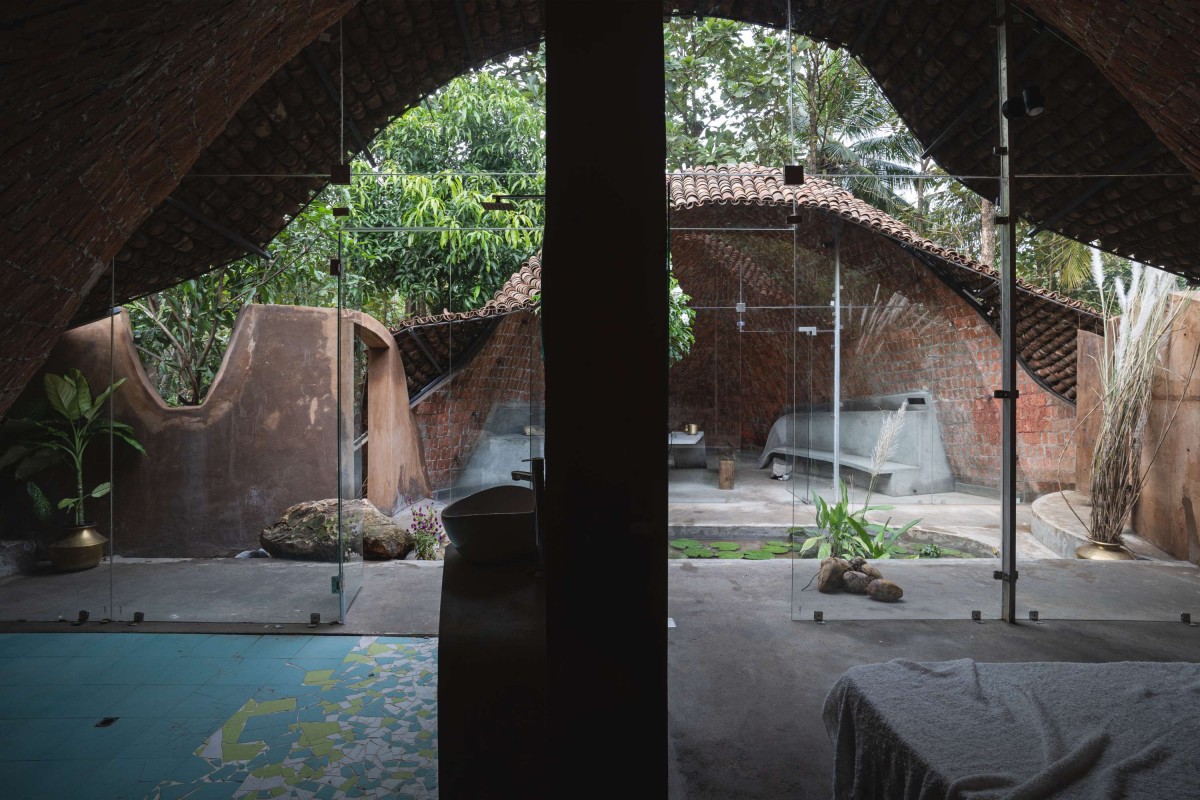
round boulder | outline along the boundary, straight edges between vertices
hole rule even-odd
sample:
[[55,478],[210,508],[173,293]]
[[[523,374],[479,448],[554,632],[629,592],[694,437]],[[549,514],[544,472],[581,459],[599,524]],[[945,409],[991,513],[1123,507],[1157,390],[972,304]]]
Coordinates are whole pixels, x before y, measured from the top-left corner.
[[876,579],[871,581],[867,588],[867,594],[871,599],[883,602],[895,602],[901,599],[903,595],[903,591],[900,586],[890,581],[883,579]]
[[850,567],[849,561],[834,557],[828,557],[821,562],[817,580],[817,588],[820,593],[838,593],[844,588],[843,577]]
[[[334,499],[303,502],[289,507],[274,524],[261,532],[260,541],[262,548],[274,558],[333,562],[338,560],[338,501]],[[387,560],[403,557],[413,548],[408,531],[396,524],[366,499],[343,501],[341,517],[343,530],[351,532],[345,545],[347,556],[357,554],[357,528],[362,528],[362,555],[369,560]]]
[[864,563],[859,571],[869,576],[874,579],[879,579],[883,577],[881,572],[875,567]]
[[861,571],[850,570],[844,573],[843,580],[846,591],[855,594],[866,594],[869,585],[873,579]]

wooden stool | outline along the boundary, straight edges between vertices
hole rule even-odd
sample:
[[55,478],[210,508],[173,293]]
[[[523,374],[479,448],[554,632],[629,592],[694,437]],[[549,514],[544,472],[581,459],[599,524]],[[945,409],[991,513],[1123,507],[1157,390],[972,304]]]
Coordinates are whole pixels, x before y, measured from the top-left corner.
[[723,458],[719,460],[719,488],[725,490],[730,490],[734,488],[734,476],[735,460]]

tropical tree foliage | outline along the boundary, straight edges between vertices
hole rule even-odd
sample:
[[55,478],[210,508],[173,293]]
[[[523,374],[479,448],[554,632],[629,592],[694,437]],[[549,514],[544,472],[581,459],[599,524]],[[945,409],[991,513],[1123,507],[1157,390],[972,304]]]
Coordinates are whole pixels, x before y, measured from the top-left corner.
[[918,146],[868,72],[847,53],[799,36],[789,39],[784,32],[717,19],[675,18],[666,26],[665,43],[668,168],[681,169],[706,164],[749,162],[770,165],[803,162],[809,173],[829,175],[859,196],[892,213],[909,205],[902,193],[911,188]]

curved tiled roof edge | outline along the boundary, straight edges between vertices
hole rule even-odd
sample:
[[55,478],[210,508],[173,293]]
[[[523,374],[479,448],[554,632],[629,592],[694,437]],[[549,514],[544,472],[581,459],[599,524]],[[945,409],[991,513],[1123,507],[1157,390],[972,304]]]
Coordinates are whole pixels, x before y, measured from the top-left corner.
[[[782,169],[750,164],[702,167],[668,176],[671,208],[677,213],[705,212],[721,206],[764,207],[788,206],[824,212],[886,237],[915,258],[964,300],[999,334],[1001,303],[997,270],[919,235],[912,228],[828,181],[807,177],[802,185],[784,185]],[[1019,364],[1036,383],[1071,404],[1075,401],[1077,330],[1102,331],[1102,317],[1085,304],[1017,279],[1016,335]]]
[[[668,180],[672,210],[688,209],[715,204],[773,206],[795,202],[800,208],[814,208],[836,214],[843,219],[917,248],[946,262],[994,279],[999,275],[992,266],[975,261],[960,253],[921,236],[907,225],[829,181],[807,177],[802,185],[784,185],[782,169],[749,164],[727,166],[702,167],[669,175]],[[1043,289],[1018,278],[1018,289],[1045,298],[1099,320],[1099,315],[1086,305],[1058,293]]]
[[540,303],[541,277],[541,256],[540,251],[521,264],[505,283],[486,304],[477,309],[463,312],[444,311],[440,314],[418,317],[403,321],[392,331],[393,335],[412,329],[436,325],[502,316],[513,312],[532,309]]
[[[718,208],[722,206],[770,207],[789,205],[823,211],[893,241],[943,281],[999,334],[999,291],[997,270],[919,235],[912,228],[828,181],[812,178],[797,186],[784,185],[782,170],[749,164],[700,168],[666,175],[672,211],[679,212]],[[1016,290],[1030,308],[1018,309],[1017,332],[1018,359],[1029,376],[1044,388],[1072,404],[1075,397],[1076,338],[1078,329],[1100,331],[1103,319],[1085,304],[1018,279]],[[405,332],[413,339],[434,326],[478,322],[536,308],[540,302],[542,260],[540,252],[527,259],[484,306],[467,312],[447,312],[408,319],[391,331],[398,341]],[[475,339],[492,329],[474,325],[454,342],[440,345],[456,352],[474,352]],[[431,372],[410,383],[410,394],[416,395],[436,377]],[[428,356],[433,342],[428,342],[411,353],[429,361],[434,373],[441,371]],[[457,358],[453,361],[460,366],[466,362]]]

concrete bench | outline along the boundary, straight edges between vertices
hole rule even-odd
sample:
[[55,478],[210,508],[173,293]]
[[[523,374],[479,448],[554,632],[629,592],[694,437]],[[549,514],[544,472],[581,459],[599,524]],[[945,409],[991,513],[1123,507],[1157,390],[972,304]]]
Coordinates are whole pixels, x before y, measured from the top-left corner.
[[675,468],[695,468],[704,469],[707,465],[706,449],[703,430],[693,435],[680,431],[671,431],[667,437]]
[[[911,400],[893,460],[884,463],[878,473],[876,492],[893,496],[953,491],[954,480],[927,392],[846,401],[840,416],[841,429],[839,462],[844,480],[864,487],[870,479],[871,457],[886,413],[896,410],[904,399]],[[832,411],[810,411],[782,415],[772,426],[758,464],[761,469],[768,466],[773,458],[783,456],[794,464],[802,464],[809,475],[831,475],[834,456]]]

